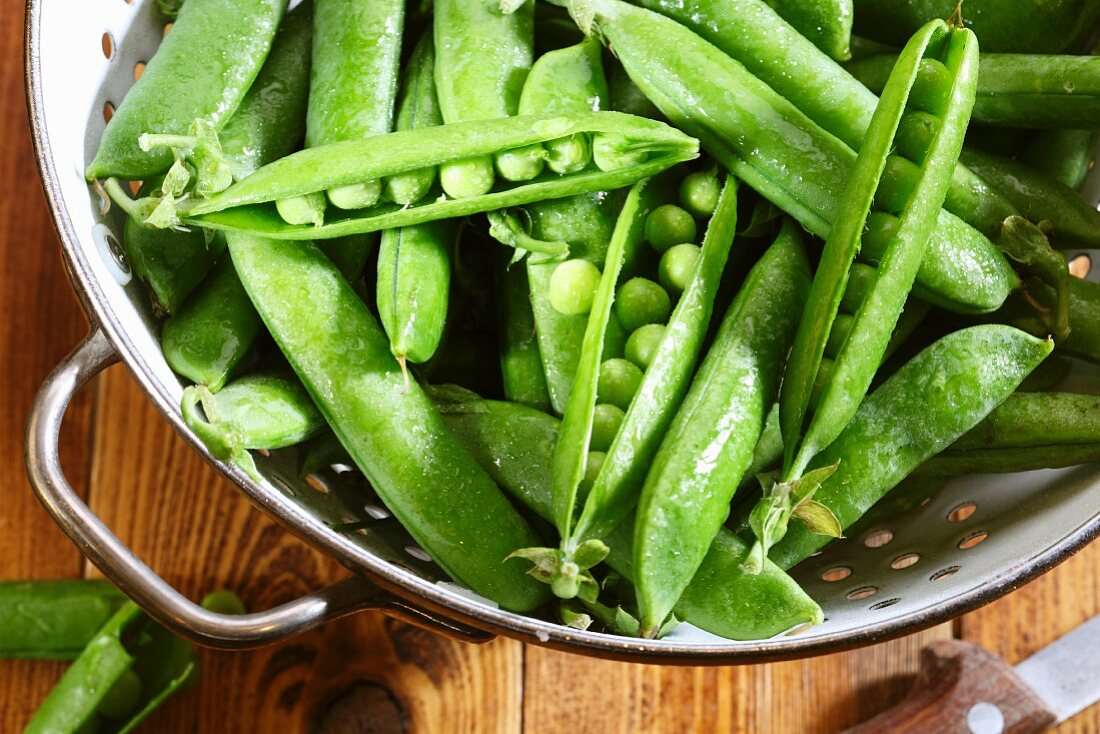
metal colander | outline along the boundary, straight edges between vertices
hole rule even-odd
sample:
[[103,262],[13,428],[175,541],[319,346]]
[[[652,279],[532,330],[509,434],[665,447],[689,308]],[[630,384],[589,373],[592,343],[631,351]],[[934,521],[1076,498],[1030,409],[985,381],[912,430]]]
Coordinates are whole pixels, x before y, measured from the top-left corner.
[[[27,460],[31,480],[44,505],[83,552],[111,579],[158,620],[198,643],[221,647],[244,647],[269,642],[356,610],[372,608],[470,640],[486,640],[496,633],[565,650],[635,661],[704,663],[759,662],[841,650],[913,632],[990,602],[1064,560],[1100,532],[1100,467],[952,480],[930,494],[891,496],[840,540],[792,571],[825,610],[824,624],[756,643],[727,641],[684,623],[659,642],[568,629],[552,622],[506,612],[448,581],[354,473],[331,469],[303,480],[298,477],[292,452],[277,453],[257,461],[267,481],[257,484],[231,465],[218,463],[254,504],[305,541],[336,558],[354,574],[348,580],[267,612],[231,617],[207,612],[184,598],[135,557],[86,507],[63,477],[58,456],[58,430],[70,398],[89,378],[117,359],[125,363],[139,384],[180,433],[212,462],[202,443],[182,424],[178,408],[182,387],[161,356],[156,325],[137,282],[133,281],[116,233],[122,230],[115,213],[101,214],[101,200],[82,173],[100,138],[106,116],[121,99],[162,38],[164,25],[151,0],[28,0],[26,23],[26,83],[37,159],[71,279],[93,326],[89,336],[46,381],[34,405],[27,433]],[[1078,368],[1068,379],[1079,389],[1097,391],[1096,374]],[[356,532],[337,532],[332,525],[364,521],[369,525]],[[1100,192],[1100,179],[1089,183]]]

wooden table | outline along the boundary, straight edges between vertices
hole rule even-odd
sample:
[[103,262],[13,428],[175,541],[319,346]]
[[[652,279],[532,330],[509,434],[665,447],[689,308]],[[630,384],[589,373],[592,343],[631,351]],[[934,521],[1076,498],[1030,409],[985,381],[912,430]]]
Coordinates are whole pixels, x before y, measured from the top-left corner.
[[[662,667],[603,662],[498,639],[481,647],[453,642],[372,614],[362,614],[270,648],[248,653],[201,652],[203,675],[197,689],[175,699],[154,715],[145,732],[364,732],[408,730],[430,732],[836,732],[884,709],[904,695],[916,670],[918,650],[930,640],[953,636],[975,641],[1015,662],[1100,611],[1100,545],[1095,545],[1040,580],[977,613],[911,637],[857,651],[797,662],[747,667]],[[343,575],[337,565],[294,539],[259,514],[174,433],[135,386],[124,368],[116,366],[96,380],[76,401],[63,434],[62,455],[71,477],[94,509],[151,567],[193,599],[215,586],[237,589],[253,610],[280,603]],[[0,153],[8,183],[0,202],[0,439],[0,579],[77,577],[94,573],[33,497],[23,469],[23,427],[34,392],[48,372],[82,338],[87,326],[64,275],[55,236],[39,186],[27,129],[22,82],[22,16],[20,0],[0,0],[0,88],[9,113],[0,120]],[[64,669],[60,663],[0,662],[0,732],[18,731]],[[1100,732],[1100,706],[1059,728],[1060,732]]]

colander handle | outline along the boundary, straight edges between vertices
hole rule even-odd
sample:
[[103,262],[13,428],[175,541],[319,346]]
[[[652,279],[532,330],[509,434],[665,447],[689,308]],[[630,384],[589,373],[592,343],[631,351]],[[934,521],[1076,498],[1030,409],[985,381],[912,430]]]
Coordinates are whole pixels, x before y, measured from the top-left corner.
[[96,374],[118,360],[118,354],[102,331],[94,327],[84,341],[52,371],[36,396],[27,425],[25,459],[31,484],[43,505],[73,542],[106,576],[156,620],[188,640],[204,646],[227,649],[242,649],[266,645],[318,626],[326,622],[362,610],[377,610],[412,624],[467,641],[483,642],[493,638],[490,634],[415,607],[358,576],[350,577],[303,597],[263,612],[238,615],[212,613],[187,599],[142,562],[93,513],[68,482],[61,467],[58,442],[62,420],[73,395]]

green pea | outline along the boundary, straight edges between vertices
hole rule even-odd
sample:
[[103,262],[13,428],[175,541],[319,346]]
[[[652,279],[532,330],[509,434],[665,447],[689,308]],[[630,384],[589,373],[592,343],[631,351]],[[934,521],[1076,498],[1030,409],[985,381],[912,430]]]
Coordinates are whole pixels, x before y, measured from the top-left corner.
[[440,167],[440,182],[445,194],[454,199],[461,199],[484,195],[491,190],[495,180],[494,166],[492,158],[488,156],[483,156],[445,164]]
[[387,199],[402,206],[406,206],[417,203],[427,195],[435,178],[435,168],[428,168],[395,175],[385,179],[384,192]]
[[594,136],[592,158],[598,168],[603,171],[610,171],[642,164],[648,159],[648,153],[644,150],[632,150],[630,138],[624,135],[615,133],[599,133]]
[[675,244],[695,241],[697,232],[695,220],[687,210],[672,204],[666,204],[656,208],[647,217],[645,227],[645,237],[652,247],[659,252],[663,252]]
[[624,357],[644,371],[648,368],[664,336],[666,327],[660,324],[647,324],[634,331],[627,340]]
[[645,278],[635,277],[628,281],[619,288],[614,304],[614,311],[623,327],[628,331],[632,332],[647,324],[667,322],[671,310],[671,301],[667,292],[658,284]]
[[137,674],[131,669],[125,669],[98,705],[96,711],[104,717],[117,720],[127,717],[135,708],[141,700],[142,690],[142,683]]
[[547,155],[547,166],[556,173],[563,174],[569,174],[578,172],[584,169],[592,159],[592,149],[588,137],[583,134],[577,134],[572,136],[551,141],[545,144]]
[[324,216],[326,205],[326,200],[324,192],[313,192],[307,194],[279,199],[275,201],[277,210],[282,219],[289,224],[295,225],[312,224],[320,227],[324,222]]
[[861,247],[862,257],[877,261],[883,256],[893,239],[897,236],[900,220],[895,216],[882,212],[871,212],[868,217],[862,239]]
[[594,484],[606,460],[606,454],[602,451],[597,451],[593,450],[588,452],[587,456],[584,476],[578,489],[579,495],[582,499],[587,496]]
[[591,261],[581,258],[561,262],[555,269],[550,279],[549,297],[552,307],[561,314],[571,316],[587,314],[591,309],[601,275],[600,270]]
[[592,451],[605,452],[609,449],[623,422],[625,415],[624,411],[615,405],[607,403],[602,403],[595,406],[593,414],[593,424],[589,446]]
[[923,164],[925,156],[935,137],[940,126],[940,119],[926,112],[912,111],[903,116],[899,125],[896,137],[897,150],[903,156],[919,164]]
[[502,152],[496,155],[495,162],[497,173],[505,180],[514,182],[527,181],[536,178],[543,170],[546,164],[547,153],[541,144],[535,144]]
[[921,60],[916,79],[909,97],[909,104],[916,109],[936,115],[942,115],[948,104],[953,87],[953,75],[942,62],[931,58],[925,58]]
[[605,335],[603,349],[601,353],[601,360],[604,360],[624,356],[625,349],[625,345],[629,336],[628,332],[624,329],[616,316],[611,312],[608,319]]
[[598,400],[617,406],[625,412],[628,408],[643,379],[643,373],[637,366],[625,359],[615,358],[603,362],[600,366],[597,389]]
[[360,209],[370,207],[377,203],[381,195],[381,182],[376,179],[332,188],[327,191],[328,201],[338,208],[348,210]]
[[710,217],[716,209],[720,192],[720,188],[716,169],[694,172],[685,177],[680,186],[679,197],[681,206],[695,216],[701,218]]
[[701,248],[693,244],[680,244],[672,247],[663,254],[658,264],[658,278],[661,284],[670,292],[678,295],[685,290],[694,273],[701,254]]
[[874,205],[876,209],[895,214],[901,214],[905,209],[920,177],[920,170],[916,164],[909,160],[896,155],[890,155],[887,159],[879,184],[874,197]]

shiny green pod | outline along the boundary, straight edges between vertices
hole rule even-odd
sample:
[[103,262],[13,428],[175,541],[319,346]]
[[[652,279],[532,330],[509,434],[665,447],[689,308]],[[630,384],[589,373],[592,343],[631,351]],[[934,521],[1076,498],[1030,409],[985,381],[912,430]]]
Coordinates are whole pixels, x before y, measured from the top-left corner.
[[[592,38],[578,44],[548,52],[536,60],[523,88],[519,104],[520,115],[552,115],[608,108],[609,93],[602,62],[602,46]],[[531,296],[531,304],[546,381],[554,411],[560,414],[564,411],[580,355],[586,322],[584,315],[568,316],[555,309],[549,301],[550,280],[557,265],[551,262],[541,263],[527,259],[526,266]],[[568,242],[570,258],[585,258],[601,268],[614,225],[617,195],[597,191],[573,197],[531,204],[524,209],[531,221],[531,235],[541,240]]]
[[[1010,326],[982,325],[953,332],[922,351],[867,397],[841,435],[811,462],[810,468],[826,467],[839,462],[836,470],[814,494],[814,500],[827,507],[846,529],[911,472],[974,427],[1013,392],[1018,384],[1049,355],[1054,345],[1048,340],[1038,339]],[[770,558],[782,568],[789,568],[823,547],[830,538],[813,533],[798,523],[792,524],[784,538],[771,549]]]
[[[391,133],[387,135],[306,149],[274,162],[210,198],[178,205],[177,212],[189,225],[248,232],[276,239],[324,239],[501,209],[549,199],[623,187],[698,155],[698,141],[660,122],[605,110],[542,118],[523,116],[452,124]],[[341,211],[328,217],[322,225],[289,225],[275,212],[274,200],[320,192],[357,181],[381,178],[459,160],[523,147],[580,134],[621,136],[642,159],[608,172],[592,166],[568,175],[546,174],[528,182],[504,182],[485,195],[456,199],[443,197],[404,207],[389,203],[361,210]],[[113,197],[124,192],[108,189]]]
[[[675,21],[616,0],[584,0],[573,5],[576,14],[590,13],[602,39],[611,44],[631,77],[677,126],[699,137],[704,148],[735,175],[791,215],[814,234],[827,237],[856,157],[851,148],[813,123],[807,116],[735,61]],[[940,211],[930,243],[930,253],[918,274],[918,279],[942,306],[968,312],[981,312],[996,309],[1019,282],[1005,258],[985,236],[945,211]]]
[[107,581],[88,579],[68,580],[0,581],[0,658],[67,660],[75,659],[102,626],[126,600],[125,596]]
[[[714,306],[730,254],[737,226],[737,181],[726,175],[717,207],[708,225],[699,257],[687,286],[663,329],[662,336],[627,409],[623,422],[607,452],[607,458],[586,500],[571,535],[563,538],[562,550],[568,555],[588,539],[604,539],[636,505],[650,467],[650,461],[668,432],[675,432],[674,417],[689,388],[711,322]],[[793,226],[783,232],[793,243],[797,238]],[[791,276],[797,276],[799,270],[795,266]],[[774,302],[767,307],[779,310]],[[777,326],[777,336],[783,331]]]
[[161,335],[162,352],[169,366],[178,374],[215,392],[221,388],[244,358],[262,329],[263,324],[249,299],[231,262],[226,258],[216,266],[210,276],[179,310],[164,322]]
[[848,59],[851,55],[850,45],[854,12],[852,0],[772,0],[771,3],[777,13],[824,52],[834,59],[841,61]]
[[[799,479],[811,459],[838,436],[858,408],[878,368],[918,272],[961,147],[973,105],[978,71],[978,47],[973,33],[936,20],[920,30],[902,52],[886,87],[842,198],[841,207],[825,245],[793,347],[780,401],[780,421],[785,443],[783,482]],[[869,215],[874,209],[879,217],[898,215],[898,225],[879,259],[876,277],[870,281],[826,379],[818,380],[821,363],[847,285],[849,271],[864,239]],[[902,116],[932,95],[943,96],[938,102],[936,131],[919,156],[919,166],[905,158],[896,161],[914,170],[913,180],[892,203],[887,189],[898,175],[889,166]],[[933,65],[947,72],[935,90],[919,83],[920,69]],[[820,398],[811,406],[815,384]]]
[[768,412],[778,395],[784,360],[793,340],[798,318],[810,287],[810,269],[796,225],[788,221],[775,241],[747,277],[720,326],[717,335],[653,459],[640,494],[634,528],[634,573],[642,634],[653,634],[674,607],[706,556],[729,511],[730,501],[751,461]]
[[538,538],[486,473],[462,447],[418,384],[407,380],[390,352],[388,340],[377,321],[335,267],[312,245],[232,233],[227,236],[229,250],[245,288],[279,346],[325,418],[387,506],[433,560],[454,579],[512,611],[530,611],[548,599],[546,587],[525,574],[522,561],[504,559],[514,548],[534,545]]
[[166,172],[173,162],[173,154],[167,149],[142,150],[137,140],[145,133],[184,135],[196,119],[207,119],[219,130],[241,103],[267,56],[288,0],[190,0],[182,8],[168,33],[136,82],[118,106],[105,130],[95,155],[85,172],[88,179],[115,177],[131,180],[144,180]]

